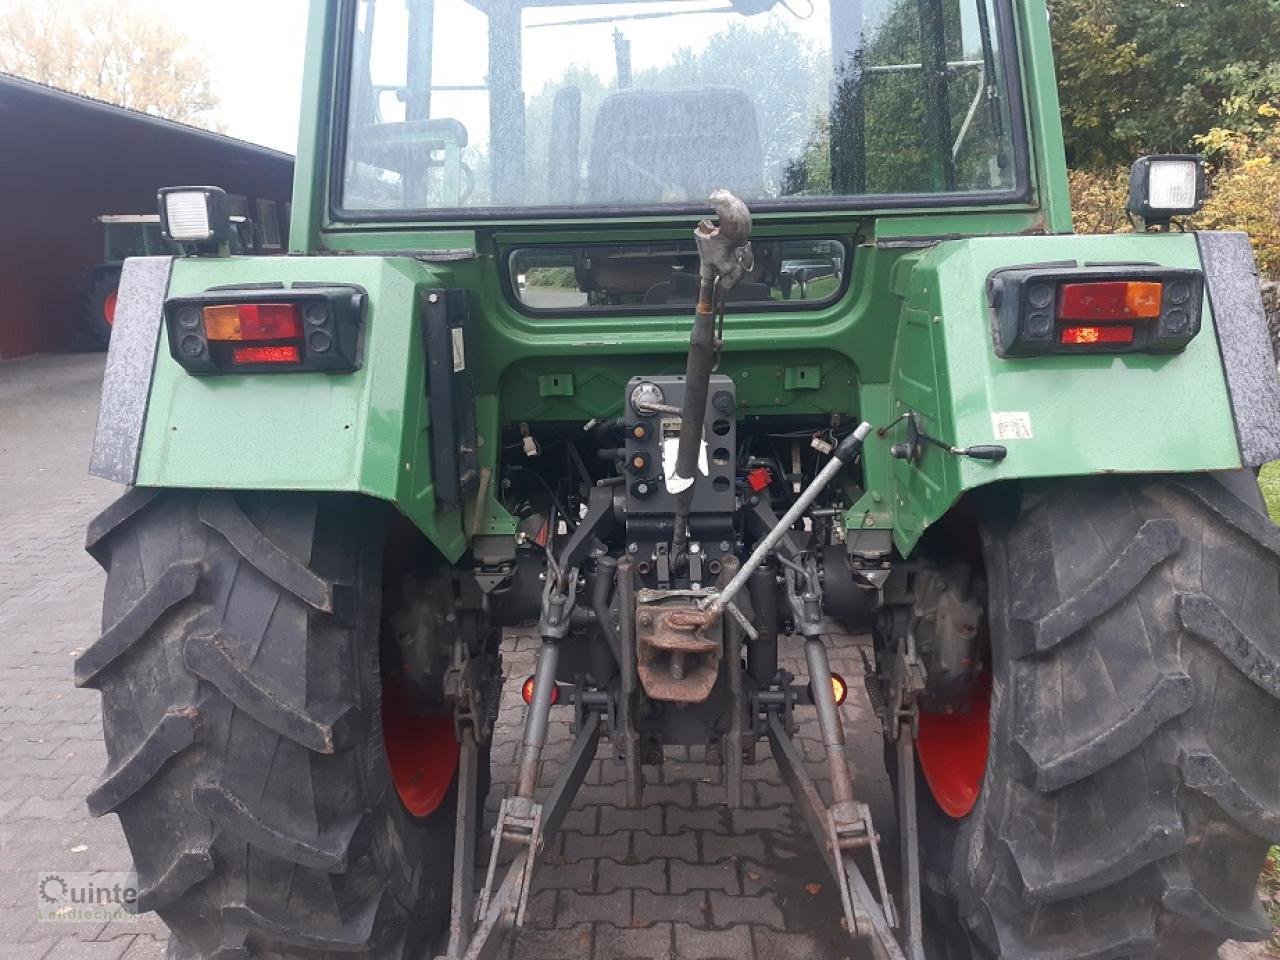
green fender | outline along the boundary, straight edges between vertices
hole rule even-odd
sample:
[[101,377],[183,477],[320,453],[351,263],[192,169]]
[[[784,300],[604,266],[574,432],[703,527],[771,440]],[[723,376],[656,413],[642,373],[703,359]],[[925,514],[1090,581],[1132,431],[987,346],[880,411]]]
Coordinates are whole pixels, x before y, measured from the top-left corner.
[[[175,261],[168,295],[193,294],[217,286],[269,282],[351,284],[370,291],[361,368],[352,374],[252,374],[222,377],[191,377],[170,357],[165,332],[161,329],[136,483],[141,486],[323,491],[363,493],[393,502],[453,562],[467,549],[465,531],[512,535],[515,522],[490,498],[480,523],[471,519],[474,501],[465,510],[437,511],[430,469],[427,397],[420,324],[406,320],[417,316],[416,292],[442,284],[428,265],[409,257],[304,257],[270,258],[182,259]],[[497,397],[479,396],[476,403],[481,432],[492,438],[497,432]],[[488,444],[480,450],[482,466],[493,466],[497,444]]]
[[[899,260],[892,288],[901,305],[889,390],[880,397],[877,426],[911,409],[921,415],[922,429],[954,446],[1000,443],[1009,451],[1002,463],[969,460],[932,448],[916,464],[889,458],[882,446],[867,464],[887,473],[896,545],[903,554],[911,552],[924,530],[943,516],[965,491],[1003,480],[1116,473],[1187,472],[1240,469],[1241,455],[1212,314],[1206,297],[1202,330],[1183,353],[1165,356],[1139,354],[1000,359],[994,350],[985,281],[994,270],[1011,266],[1068,261],[1092,264],[1134,262],[1200,269],[1201,259],[1193,234],[1009,237],[945,241]],[[848,515],[852,529],[883,508],[865,498]],[[905,440],[906,424],[891,429],[883,444]]]

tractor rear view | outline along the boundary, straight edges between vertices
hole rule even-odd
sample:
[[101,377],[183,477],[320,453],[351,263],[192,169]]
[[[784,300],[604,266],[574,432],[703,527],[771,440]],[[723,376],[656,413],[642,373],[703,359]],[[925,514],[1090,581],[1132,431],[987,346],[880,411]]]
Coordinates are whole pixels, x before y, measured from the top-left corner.
[[[212,186],[161,191],[161,224],[183,255],[129,259],[123,272],[92,469],[131,488],[90,527],[89,549],[107,571],[103,634],[76,662],[77,683],[102,690],[109,764],[89,806],[119,816],[135,858],[142,907],[165,919],[173,957],[493,957],[520,931],[534,874],[598,751],[617,764],[634,808],[666,746],[698,745],[721,760],[728,804],[743,806],[744,767],[772,754],[838,893],[850,948],[883,958],[1211,958],[1222,941],[1267,936],[1254,886],[1269,843],[1280,842],[1280,534],[1264,514],[1255,471],[1280,455],[1280,395],[1247,238],[1169,230],[1204,199],[1196,157],[1146,157],[1133,168],[1131,236],[1072,234],[1043,0],[631,0],[314,0],[289,258],[232,257],[228,198]],[[890,850],[848,759],[839,709],[849,684],[830,669],[825,639],[834,620],[867,637],[865,682],[897,797],[898,845]],[[523,685],[520,763],[491,834],[477,829],[503,682]],[[521,624],[541,637],[533,677],[503,677],[500,633]],[[806,711],[821,729],[823,791],[792,738]],[[563,763],[543,758],[554,712],[572,715],[575,740]],[[780,651],[803,652],[805,676],[780,669]],[[473,876],[478,845],[491,847],[487,876]]]

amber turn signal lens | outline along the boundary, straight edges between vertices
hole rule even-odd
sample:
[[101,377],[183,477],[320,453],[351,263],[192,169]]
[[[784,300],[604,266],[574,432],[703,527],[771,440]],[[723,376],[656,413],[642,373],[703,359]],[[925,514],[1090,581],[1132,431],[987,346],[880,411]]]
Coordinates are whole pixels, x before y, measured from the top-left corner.
[[203,309],[206,336],[211,341],[259,341],[298,338],[302,333],[301,314],[298,305],[290,303],[272,303],[268,304],[241,304],[209,306]]
[[1163,284],[1159,282],[1118,281],[1066,283],[1059,288],[1058,319],[1073,321],[1110,321],[1158,318],[1161,314],[1163,295]]

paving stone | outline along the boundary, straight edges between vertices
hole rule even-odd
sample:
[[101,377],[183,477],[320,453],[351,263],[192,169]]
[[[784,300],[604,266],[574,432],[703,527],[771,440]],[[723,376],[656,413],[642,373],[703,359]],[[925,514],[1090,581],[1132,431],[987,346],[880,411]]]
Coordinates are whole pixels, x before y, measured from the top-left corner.
[[793,807],[778,807],[767,809],[740,809],[731,811],[732,833],[736,835],[761,830],[787,834],[797,832],[800,827]]
[[562,927],[574,925],[581,922],[605,922],[628,927],[632,921],[632,889],[621,889],[607,894],[582,894],[561,890],[559,897],[557,925]]
[[589,960],[592,956],[593,930],[591,924],[580,924],[572,927],[543,930],[525,928],[515,940],[513,955],[514,960]]
[[[638,809],[622,808],[611,806],[602,806],[598,832],[603,836],[620,830],[635,831],[646,831],[654,834],[663,832],[663,809],[658,806],[646,806]],[[672,812],[679,813],[678,808],[672,808]]]
[[741,888],[735,864],[729,861],[706,864],[672,860],[670,864],[670,874],[671,892],[679,894],[694,889],[715,889],[730,894],[737,894]]
[[751,896],[727,895],[719,891],[709,891],[709,900],[712,923],[715,927],[726,927],[744,923],[757,923],[784,931],[785,925],[783,915],[774,897],[769,895]]
[[752,807],[763,809],[778,806],[790,806],[794,801],[793,795],[788,787],[781,783],[765,781],[757,781],[746,785],[753,797]]
[[762,925],[752,927],[754,950],[754,957],[758,960],[818,960],[841,960],[853,952],[852,943],[846,949],[837,937],[828,937],[826,943],[820,938],[808,933],[782,932]]
[[674,783],[646,784],[644,789],[643,798],[644,805],[670,805],[691,806],[694,801],[694,785],[687,782]]
[[128,938],[119,938],[108,941],[83,941],[75,938],[67,937],[58,941],[50,951],[44,955],[44,960],[119,960],[133,942]]
[[741,960],[752,955],[753,948],[750,927],[741,925],[724,930],[699,929],[685,924],[674,924],[675,944],[674,956],[680,960]]
[[56,938],[50,937],[34,941],[18,942],[0,942],[0,960],[40,960],[52,951],[58,942]]
[[763,836],[758,834],[726,835],[702,831],[699,836],[701,842],[702,860],[709,863],[729,859],[733,860],[746,858],[762,860],[766,857],[766,847]]
[[718,807],[727,804],[727,786],[723,783],[712,783],[700,782],[693,785],[694,791],[693,807],[702,808]]
[[634,896],[632,915],[633,923],[638,926],[661,921],[676,921],[699,926],[706,926],[709,908],[706,892],[699,890],[678,894],[657,894],[644,890],[636,890]]
[[639,862],[657,858],[677,858],[692,862],[698,859],[697,836],[691,832],[672,835],[657,835],[644,831],[632,834],[632,857]]
[[596,892],[606,893],[621,889],[645,889],[655,893],[666,893],[668,889],[666,860],[654,860],[637,864],[626,864],[608,860],[600,860]]
[[595,834],[599,832],[600,814],[600,808],[595,806],[585,806],[579,807],[575,806],[566,813],[561,829],[587,834]]
[[616,960],[623,957],[632,960],[667,960],[672,954],[672,928],[670,923],[658,923],[646,928],[634,929],[625,929],[603,923],[596,926],[594,956],[600,960]]
[[572,889],[584,893],[591,893],[595,885],[597,860],[583,860],[540,870],[535,869],[533,883],[534,889]]
[[730,833],[732,824],[728,808],[700,809],[671,808],[667,812],[665,833],[678,834],[690,831],[708,831]]
[[557,899],[561,892],[553,889],[546,889],[531,893],[526,911],[525,922],[526,926],[541,929],[551,929],[557,926]]
[[165,957],[167,938],[158,939],[146,936],[137,936],[122,956],[122,960],[161,960]]
[[631,842],[632,834],[628,831],[622,830],[600,835],[585,834],[574,831],[561,833],[559,838],[562,844],[562,856],[568,862],[585,859],[609,858],[618,861],[627,861],[631,856]]

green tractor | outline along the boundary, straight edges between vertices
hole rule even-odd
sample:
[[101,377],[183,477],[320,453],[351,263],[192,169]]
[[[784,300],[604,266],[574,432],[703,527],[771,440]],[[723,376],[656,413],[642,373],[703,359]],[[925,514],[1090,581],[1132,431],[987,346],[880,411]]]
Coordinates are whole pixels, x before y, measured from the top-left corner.
[[[1268,935],[1254,886],[1269,844],[1280,842],[1280,535],[1264,513],[1255,472],[1280,454],[1280,397],[1247,237],[1170,229],[1203,202],[1203,169],[1194,156],[1145,157],[1133,167],[1130,236],[1073,235],[1045,0],[313,0],[289,257],[233,257],[227,197],[209,187],[162,190],[161,221],[183,254],[125,262],[91,469],[130,488],[89,527],[88,549],[107,571],[102,634],[76,661],[76,682],[102,691],[108,767],[88,806],[118,815],[136,860],[140,905],[171,927],[171,958],[492,957],[519,932],[538,855],[557,831],[598,748],[619,765],[629,804],[644,805],[646,768],[670,745],[700,745],[721,762],[728,803],[741,805],[744,766],[771,752],[838,890],[850,947],[879,958],[1210,958],[1222,941]],[[825,641],[832,620],[868,636],[865,682],[896,794],[898,831],[875,825],[849,761]],[[477,830],[501,688],[500,630],[522,624],[542,638],[525,695],[518,774],[488,837]],[[564,761],[542,763],[551,711],[571,711],[576,738]],[[805,711],[821,728],[825,761],[806,765],[792,737]],[[479,843],[495,851],[477,896],[472,875]],[[779,651],[803,652],[806,677],[780,669]]]

